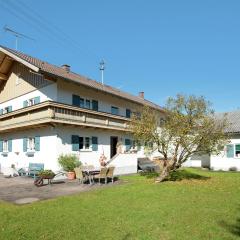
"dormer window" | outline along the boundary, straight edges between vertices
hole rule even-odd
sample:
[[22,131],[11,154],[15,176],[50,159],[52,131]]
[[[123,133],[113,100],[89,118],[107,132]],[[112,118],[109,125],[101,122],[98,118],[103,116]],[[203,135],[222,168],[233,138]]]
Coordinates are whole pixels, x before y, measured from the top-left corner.
[[8,113],[12,111],[12,106],[7,106],[9,107],[6,107],[0,110],[0,114],[4,114]]
[[34,105],[40,103],[40,97],[39,96],[37,97],[31,98],[27,100],[26,99],[23,103],[23,107],[33,106]]
[[35,104],[35,99],[33,98],[31,99],[29,99],[28,102],[28,106],[31,106]]

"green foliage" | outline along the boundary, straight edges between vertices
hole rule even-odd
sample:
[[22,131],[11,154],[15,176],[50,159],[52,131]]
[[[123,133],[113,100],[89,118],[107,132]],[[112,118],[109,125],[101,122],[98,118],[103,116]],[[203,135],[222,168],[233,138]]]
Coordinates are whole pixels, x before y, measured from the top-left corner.
[[79,167],[81,164],[81,162],[79,161],[77,156],[72,154],[68,154],[64,155],[60,155],[58,159],[58,162],[61,167],[63,167],[64,170],[69,172],[74,170],[74,168]]
[[171,160],[163,172],[167,176],[170,171],[177,169],[190,157],[196,154],[200,155],[202,154],[219,153],[222,146],[226,144],[228,137],[223,130],[227,127],[227,123],[226,119],[216,119],[211,104],[202,97],[178,95],[174,98],[169,98],[164,108],[164,112],[156,111],[148,107],[143,107],[140,117],[136,115],[132,117],[132,122],[130,126],[136,140],[153,144],[152,145],[152,150],[158,150],[165,160]]
[[55,176],[55,173],[51,170],[42,170],[40,171],[39,171],[38,175],[41,176]]

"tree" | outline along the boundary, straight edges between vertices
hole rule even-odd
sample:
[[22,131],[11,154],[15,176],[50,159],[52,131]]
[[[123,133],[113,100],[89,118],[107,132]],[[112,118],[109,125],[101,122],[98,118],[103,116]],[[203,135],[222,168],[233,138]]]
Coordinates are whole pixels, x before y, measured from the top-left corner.
[[226,143],[228,138],[224,131],[227,125],[226,118],[221,119],[217,119],[211,106],[210,102],[206,101],[204,97],[189,96],[179,95],[174,98],[169,98],[164,108],[164,115],[162,115],[157,111],[145,106],[143,108],[140,115],[133,115],[130,128],[133,133],[135,140],[143,142],[151,146],[153,151],[156,150],[162,155],[164,163],[162,171],[156,179],[156,182],[160,182],[167,178],[171,171],[175,171],[182,166],[182,164],[195,154],[199,155],[204,154],[218,153]]

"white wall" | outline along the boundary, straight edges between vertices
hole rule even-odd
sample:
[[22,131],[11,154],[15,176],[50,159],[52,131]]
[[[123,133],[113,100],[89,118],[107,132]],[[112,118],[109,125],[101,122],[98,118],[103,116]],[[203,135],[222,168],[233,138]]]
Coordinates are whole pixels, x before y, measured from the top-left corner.
[[99,110],[99,111],[111,113],[111,106],[114,106],[119,108],[119,115],[126,117],[126,109],[130,109],[132,112],[137,110],[137,109],[141,106],[130,101],[119,98],[106,93],[103,93],[99,91],[75,84],[61,80],[58,80],[57,85],[58,83],[58,102],[64,103],[67,104],[72,104],[72,94],[78,95],[82,98],[92,100],[98,100]]
[[[13,133],[5,134],[0,134],[0,139],[12,139],[12,152],[9,152],[7,156],[3,156],[0,152],[0,160],[1,168],[10,167],[13,163],[16,168],[27,167],[29,166],[29,163],[44,163],[44,168],[47,169],[57,170],[59,168],[57,162],[56,155],[57,157],[57,139],[55,129],[50,127],[48,128],[43,128],[35,129]],[[23,137],[34,137],[36,136],[40,136],[40,152],[36,151],[32,157],[27,156],[25,151],[23,153]]]
[[[104,130],[99,130],[91,128],[71,127],[66,127],[62,128],[58,127],[56,130],[58,134],[57,135],[57,148],[58,156],[62,154],[75,154],[79,157],[80,161],[84,164],[93,164],[91,165],[99,166],[99,159],[101,154],[103,153],[107,157],[107,161],[110,160],[110,136],[117,136],[124,144],[124,139],[127,138],[131,138],[130,136],[121,132],[116,131]],[[98,137],[98,151],[72,151],[71,136],[73,135],[77,135],[83,137],[90,137],[94,136]]]
[[[222,170],[227,171],[232,167],[236,167],[240,172],[240,159],[239,157],[227,158],[226,153],[226,149],[223,151],[218,155],[212,155],[210,160],[211,164],[210,164],[212,169],[215,170]],[[229,144],[240,144],[240,135],[236,136],[235,136],[231,139]]]
[[185,167],[210,167],[210,156],[208,154],[205,154],[201,155],[195,155],[189,158],[183,165]]
[[7,107],[11,105],[12,107],[12,111],[22,108],[23,108],[23,101],[39,96],[40,96],[40,102],[43,102],[48,100],[57,101],[57,87],[56,83],[52,84],[51,84],[44,87],[31,92],[13,99],[0,104],[0,109]]
[[138,168],[137,165],[137,158],[138,158],[137,154],[131,153],[124,153],[126,154],[121,154],[117,155],[109,165],[115,166],[114,174],[115,176],[119,175],[123,175],[137,173]]

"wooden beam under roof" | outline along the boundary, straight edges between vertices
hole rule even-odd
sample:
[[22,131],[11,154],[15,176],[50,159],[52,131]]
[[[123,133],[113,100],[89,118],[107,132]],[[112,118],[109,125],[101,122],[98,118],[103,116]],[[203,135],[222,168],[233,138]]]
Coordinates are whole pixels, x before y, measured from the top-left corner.
[[6,55],[1,64],[0,65],[0,72],[4,74],[7,74],[9,71],[12,65],[13,61],[14,60]]
[[2,73],[0,73],[0,80],[2,80],[6,81],[8,78],[8,76]]

